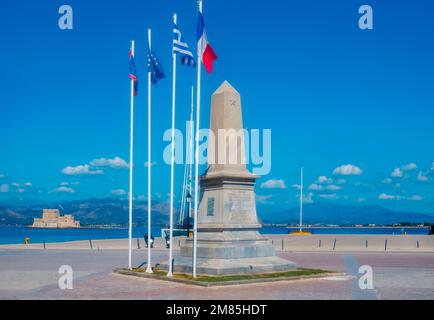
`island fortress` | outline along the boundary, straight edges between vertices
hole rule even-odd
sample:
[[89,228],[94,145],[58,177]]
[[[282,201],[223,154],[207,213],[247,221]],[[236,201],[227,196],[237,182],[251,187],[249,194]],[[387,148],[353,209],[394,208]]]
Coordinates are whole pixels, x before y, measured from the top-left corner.
[[43,218],[35,218],[33,223],[32,228],[80,228],[80,222],[75,220],[72,215],[67,215],[61,216],[58,209],[43,209]]

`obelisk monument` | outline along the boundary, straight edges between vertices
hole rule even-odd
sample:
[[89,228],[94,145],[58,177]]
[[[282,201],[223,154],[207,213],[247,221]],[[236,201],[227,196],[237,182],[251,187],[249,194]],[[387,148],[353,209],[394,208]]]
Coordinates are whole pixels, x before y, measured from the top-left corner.
[[[210,133],[214,138],[208,139],[208,167],[204,175],[200,179],[200,203],[198,215],[197,260],[197,274],[238,274],[280,271],[295,268],[295,263],[275,256],[274,245],[259,234],[260,225],[257,217],[254,188],[255,182],[259,177],[252,174],[246,168],[243,124],[240,94],[226,81],[212,94],[210,125]],[[176,257],[174,263],[174,270],[180,272],[190,272],[192,267],[192,252],[193,240],[189,237],[181,245],[180,257]]]

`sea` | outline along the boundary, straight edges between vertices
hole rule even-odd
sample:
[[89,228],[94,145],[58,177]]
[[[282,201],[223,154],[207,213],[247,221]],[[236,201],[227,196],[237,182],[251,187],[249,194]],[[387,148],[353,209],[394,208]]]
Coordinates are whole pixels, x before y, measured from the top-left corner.
[[[25,239],[29,237],[29,243],[43,243],[64,242],[86,240],[119,239],[124,239],[128,238],[128,228],[91,228],[69,229],[37,229],[25,227],[9,226],[0,226],[0,244],[20,244],[24,243]],[[416,235],[427,235],[430,229],[423,227],[308,227],[304,229],[314,234],[346,234],[397,235],[403,234]],[[297,231],[299,228],[285,227],[268,227],[260,228],[260,233],[265,234],[287,234],[288,232]],[[133,228],[133,238],[143,238],[147,231],[143,227]],[[151,233],[156,237],[160,237],[162,234],[161,229],[163,228],[154,226]]]

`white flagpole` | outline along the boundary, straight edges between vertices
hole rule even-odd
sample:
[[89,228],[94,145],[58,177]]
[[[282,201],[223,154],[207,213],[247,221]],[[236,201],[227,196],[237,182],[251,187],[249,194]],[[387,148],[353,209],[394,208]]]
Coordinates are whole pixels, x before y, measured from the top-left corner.
[[[173,276],[173,268],[172,264],[173,258],[173,232],[174,198],[174,167],[175,137],[175,119],[176,97],[176,54],[172,48],[173,66],[172,89],[172,131],[171,140],[172,144],[171,147],[171,175],[170,198],[170,233],[169,237],[170,241],[169,246],[169,270],[167,274],[168,278]],[[177,16],[178,15],[174,14],[173,19],[174,24],[177,24]]]
[[[129,184],[129,235],[128,258],[128,266],[131,271],[132,267],[132,207],[133,185],[133,144],[134,122],[134,80],[131,79],[131,89],[130,112],[130,149]],[[134,58],[134,39],[131,43],[131,51]]]
[[[146,272],[149,273],[153,273],[152,269],[151,254],[151,210],[152,206],[151,193],[151,169],[152,165],[151,150],[151,73],[149,68],[148,73],[148,262]],[[151,30],[149,27],[148,31],[148,35],[149,53],[151,50]]]
[[[194,209],[193,246],[193,273],[192,271],[193,279],[197,277],[196,267],[197,259],[197,230],[198,218],[199,196],[199,138],[200,122],[201,82],[201,59],[200,52],[201,54],[200,42],[198,42],[197,53],[197,109],[196,116],[195,151],[195,182],[194,193],[195,191],[194,200]],[[198,0],[199,12],[202,13],[202,1]]]
[[303,204],[303,168],[301,165],[301,170],[300,187],[300,220],[299,231],[302,232],[302,222]]
[[[194,142],[193,144],[194,136],[194,126],[193,121],[194,121],[193,117],[194,113],[194,86],[192,86],[191,91],[191,111],[190,118],[189,139],[189,189],[189,193],[191,197],[192,195],[192,172],[193,162]],[[191,214],[190,205],[188,215],[191,219]]]

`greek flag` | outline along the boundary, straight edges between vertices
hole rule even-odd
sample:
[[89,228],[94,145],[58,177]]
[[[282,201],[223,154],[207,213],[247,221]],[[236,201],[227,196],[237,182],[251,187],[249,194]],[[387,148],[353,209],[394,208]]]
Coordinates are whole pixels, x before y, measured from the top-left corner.
[[196,67],[196,62],[194,58],[193,54],[190,50],[187,43],[184,40],[181,33],[176,24],[174,24],[174,31],[173,48],[173,52],[181,56],[181,65]]

